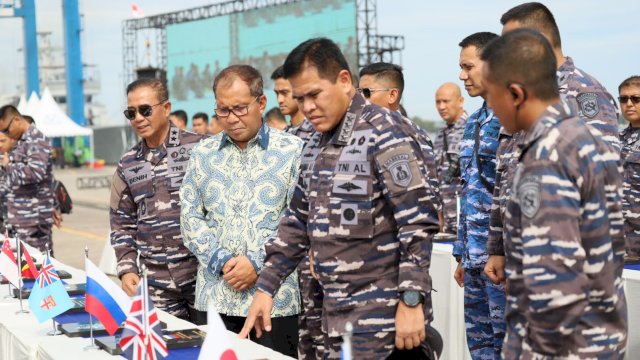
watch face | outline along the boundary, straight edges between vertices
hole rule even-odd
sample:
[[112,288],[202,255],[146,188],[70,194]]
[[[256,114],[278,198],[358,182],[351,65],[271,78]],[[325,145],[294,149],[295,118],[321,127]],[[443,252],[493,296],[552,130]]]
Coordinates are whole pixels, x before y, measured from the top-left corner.
[[404,303],[408,306],[412,307],[417,306],[420,302],[420,293],[416,291],[405,291],[403,294],[402,299]]

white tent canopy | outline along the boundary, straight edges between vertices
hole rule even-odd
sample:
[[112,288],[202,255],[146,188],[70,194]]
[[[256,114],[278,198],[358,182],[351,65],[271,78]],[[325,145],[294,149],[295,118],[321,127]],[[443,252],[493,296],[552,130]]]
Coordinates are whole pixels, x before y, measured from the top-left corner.
[[21,114],[24,114],[32,116],[37,110],[40,100],[38,96],[35,91],[30,94],[30,95],[28,100],[24,106],[24,110],[19,110]]
[[37,108],[36,112],[32,115],[36,122],[36,127],[45,134],[48,138],[63,137],[88,136],[94,134],[92,129],[80,126],[76,123],[63,112],[62,112],[53,98],[48,88],[46,88],[43,93]]
[[32,116],[36,122],[36,126],[47,138],[65,137],[86,136],[90,137],[91,162],[95,160],[93,145],[93,129],[80,126],[61,110],[55,101],[49,89],[45,87],[40,100],[35,93],[32,93],[27,103],[25,113]]

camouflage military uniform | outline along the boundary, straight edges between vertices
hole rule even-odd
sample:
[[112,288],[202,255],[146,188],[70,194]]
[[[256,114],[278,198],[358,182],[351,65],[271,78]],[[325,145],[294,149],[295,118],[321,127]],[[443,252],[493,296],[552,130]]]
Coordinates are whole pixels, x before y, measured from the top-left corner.
[[196,257],[183,245],[180,227],[180,204],[179,191],[190,156],[192,148],[202,139],[202,135],[182,130],[170,124],[169,133],[164,144],[155,149],[149,149],[144,139],[122,156],[112,182],[110,219],[111,227],[111,242],[116,253],[118,277],[122,277],[125,273],[140,273],[136,259],[140,254],[140,263],[145,264],[148,270],[150,292],[154,305],[172,314],[184,318],[189,319],[189,310],[193,309],[195,292],[197,263]]
[[297,136],[304,141],[308,141],[312,134],[315,130],[310,122],[305,118],[300,125],[296,127],[289,125],[286,127],[285,131],[289,133]]
[[7,223],[20,239],[43,252],[46,251],[46,245],[53,249],[51,237],[52,233],[54,198],[52,188],[52,164],[51,147],[47,138],[35,126],[30,126],[18,141],[9,156],[9,162],[4,170],[9,190],[7,194]]
[[464,310],[468,345],[473,359],[493,359],[499,356],[505,329],[504,315],[505,295],[503,285],[494,285],[483,272],[488,256],[486,249],[489,232],[489,220],[495,181],[496,155],[500,130],[500,123],[485,103],[480,109],[470,116],[466,125],[463,138],[460,143],[460,156],[461,176],[463,183],[461,198],[460,221],[457,239],[454,245],[453,254],[460,259],[464,272]]
[[[567,57],[565,63],[557,70],[557,77],[560,94],[564,100],[578,108],[580,117],[609,143],[619,152],[621,146],[618,136],[618,109],[614,99],[600,83],[594,78],[580,69],[576,68],[571,58]],[[519,156],[519,150],[517,144],[523,141],[525,135],[521,134],[512,138],[507,134],[502,141],[498,151],[499,157],[496,178],[496,189],[492,207],[491,224],[491,230],[487,250],[490,255],[504,255],[503,244],[503,224],[506,202],[509,198],[512,185],[513,175],[515,174]]]
[[293,270],[309,248],[313,251],[315,269],[324,294],[323,309],[323,331],[325,335],[325,357],[339,358],[338,350],[346,323],[351,322],[354,327],[354,359],[385,358],[394,348],[395,315],[400,291],[417,290],[425,294],[424,312],[427,323],[432,317],[430,294],[431,282],[428,272],[430,261],[432,235],[438,230],[436,209],[434,203],[438,201],[429,182],[425,181],[428,172],[420,155],[421,149],[408,132],[408,125],[396,114],[367,103],[361,95],[356,94],[344,119],[332,132],[314,133],[303,151],[301,176],[290,206],[280,224],[278,236],[266,245],[267,257],[256,287],[269,294],[274,294],[282,279]]
[[521,131],[514,134],[507,134],[503,128],[500,133],[498,150],[497,151],[496,176],[495,181],[496,185],[493,194],[490,218],[490,225],[489,238],[487,242],[487,251],[488,255],[497,255],[504,256],[503,233],[503,221],[507,203],[510,198],[513,181],[520,155],[520,146],[524,140],[524,132]]
[[635,128],[630,125],[620,133],[620,138],[622,145],[621,158],[624,171],[624,186],[623,207],[625,223],[624,229],[627,253],[633,256],[640,256],[640,128]]
[[9,191],[9,187],[8,178],[5,171],[0,169],[0,234],[4,234],[7,230],[8,213],[7,202],[7,198]]
[[463,136],[468,116],[465,111],[460,119],[452,124],[448,124],[438,131],[434,144],[434,149],[436,161],[436,168],[438,172],[439,188],[442,197],[442,201],[444,220],[444,232],[455,235],[457,227],[457,207],[456,194],[461,194],[461,183],[459,171],[455,174],[449,173],[459,166],[459,143]]
[[[298,266],[298,274],[302,303],[303,308],[299,316],[299,334],[298,357],[301,360],[323,359],[324,355],[324,336],[322,330],[322,310],[323,294],[319,282],[311,275],[309,258],[306,253],[303,259]],[[306,118],[299,126],[295,127],[289,125],[286,130],[289,133],[297,136],[306,143],[311,137],[315,130],[310,122]]]
[[618,123],[618,117],[619,111],[615,101],[611,94],[601,85],[599,81],[580,69],[576,68],[571,57],[566,57],[565,63],[559,67],[557,73],[559,90],[562,98],[568,102],[576,105],[579,110],[578,116],[584,119],[586,123],[596,130],[598,134],[602,136],[603,140],[611,144],[619,153],[620,149]]
[[506,272],[508,287],[508,303],[506,315],[508,329],[502,355],[508,359],[587,359],[623,359],[627,338],[627,310],[622,278],[624,247],[622,210],[621,205],[622,185],[617,153],[579,119],[571,106],[561,102],[549,107],[527,133],[524,141],[520,166],[514,178],[514,189],[506,211],[505,232]]

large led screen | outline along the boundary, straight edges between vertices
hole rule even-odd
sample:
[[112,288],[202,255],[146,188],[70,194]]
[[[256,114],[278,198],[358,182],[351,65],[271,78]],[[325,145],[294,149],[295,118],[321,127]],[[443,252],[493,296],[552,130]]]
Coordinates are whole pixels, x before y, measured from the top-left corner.
[[211,115],[215,106],[212,90],[213,79],[221,69],[232,64],[250,64],[261,72],[265,85],[265,93],[268,97],[267,110],[277,106],[270,77],[272,72],[283,63],[289,51],[304,40],[316,37],[326,37],[332,39],[342,48],[352,70],[357,70],[356,0],[313,0],[265,8],[234,14],[170,25],[166,27],[167,65],[168,84],[174,110],[179,109],[185,110],[190,117],[197,112],[204,112]]

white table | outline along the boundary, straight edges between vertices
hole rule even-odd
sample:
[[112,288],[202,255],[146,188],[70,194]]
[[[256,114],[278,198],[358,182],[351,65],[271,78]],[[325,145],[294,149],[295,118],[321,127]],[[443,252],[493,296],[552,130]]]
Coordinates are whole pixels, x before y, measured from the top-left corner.
[[[434,319],[433,326],[442,334],[444,345],[442,359],[470,359],[466,340],[463,310],[463,289],[458,286],[452,277],[457,265],[452,255],[453,245],[436,243],[433,247],[432,261],[430,271],[432,277],[433,289],[438,291],[432,292]],[[640,354],[640,271],[624,269],[623,278],[627,302],[629,326],[627,352],[629,358],[635,358],[634,354]]]

